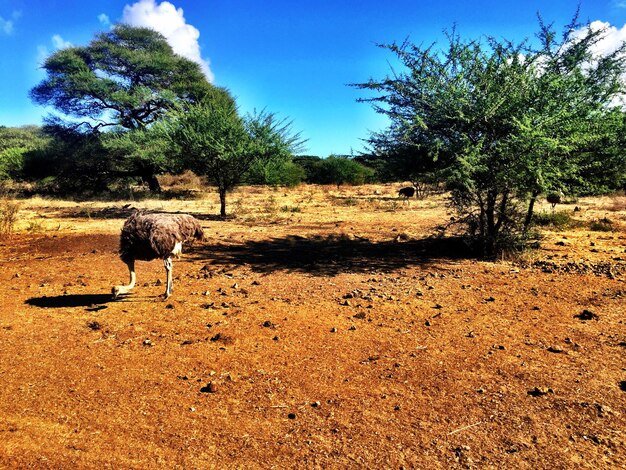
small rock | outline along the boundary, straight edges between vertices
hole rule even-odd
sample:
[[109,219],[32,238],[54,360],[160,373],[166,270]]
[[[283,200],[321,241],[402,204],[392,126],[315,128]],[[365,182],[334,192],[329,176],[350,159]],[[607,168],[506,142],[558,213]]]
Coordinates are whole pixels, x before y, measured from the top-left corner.
[[200,389],[200,392],[205,393],[216,393],[217,391],[217,387],[215,383],[211,382],[208,383],[208,384]]
[[288,415],[288,419],[292,420],[296,419],[296,414],[294,413],[289,413]]
[[321,405],[322,404],[318,401],[316,401],[311,403],[311,407],[316,408],[320,407]]
[[425,320],[425,324],[424,322],[425,326],[427,326],[427,327],[431,326],[431,324],[429,320]]
[[584,321],[591,320],[597,320],[599,319],[598,315],[594,313],[589,310],[585,309],[584,311],[579,314],[574,316],[574,317]]
[[143,341],[143,345],[146,346],[152,346],[153,344],[151,340],[150,339],[146,339]]
[[547,351],[554,353],[562,353],[564,352],[563,348],[562,348],[558,346],[551,346],[547,348]]
[[547,387],[535,387],[534,389],[527,392],[530,396],[536,397],[543,396],[549,394],[554,393],[552,389]]
[[490,297],[483,299],[487,302],[494,302],[496,299],[494,297],[490,296]]
[[337,328],[334,327],[330,329],[331,334],[332,333],[336,333],[338,331]]
[[357,329],[355,325],[351,325],[348,330],[351,331],[355,331]]
[[360,319],[364,319],[366,318],[366,314],[364,312],[360,312],[353,315],[353,318]]
[[274,329],[276,328],[274,324],[271,321],[267,320],[262,324],[263,327],[268,328]]

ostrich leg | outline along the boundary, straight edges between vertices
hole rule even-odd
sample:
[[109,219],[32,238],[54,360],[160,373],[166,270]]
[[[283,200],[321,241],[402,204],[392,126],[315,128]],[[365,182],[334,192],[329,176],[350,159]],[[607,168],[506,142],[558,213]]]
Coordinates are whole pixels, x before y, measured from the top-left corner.
[[129,270],[130,280],[128,285],[122,285],[113,287],[112,292],[114,300],[120,295],[127,293],[134,288],[136,281],[136,275],[135,271],[134,260],[127,262],[127,265]]
[[173,266],[172,257],[164,258],[164,266],[166,270],[167,281],[166,282],[166,291],[163,297],[166,299],[170,297],[173,291],[172,267]]

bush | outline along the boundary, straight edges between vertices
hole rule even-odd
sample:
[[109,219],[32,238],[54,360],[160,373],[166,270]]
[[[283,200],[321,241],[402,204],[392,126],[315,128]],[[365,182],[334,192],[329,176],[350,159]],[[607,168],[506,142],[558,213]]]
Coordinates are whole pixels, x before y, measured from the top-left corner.
[[370,181],[374,177],[375,171],[365,166],[350,158],[341,156],[331,156],[325,159],[321,159],[313,164],[311,170],[312,174],[309,175],[308,182],[316,184],[333,184],[340,185],[344,184],[357,185],[363,184]]
[[303,167],[290,161],[275,161],[265,162],[257,161],[252,166],[248,172],[245,179],[248,184],[259,185],[285,186],[292,187],[296,186],[301,183],[306,179],[307,175]]
[[548,213],[546,212],[533,214],[533,224],[541,227],[551,226],[558,229],[563,229],[571,227],[575,225],[573,220],[571,216],[568,212],[562,211],[555,211],[557,212]]
[[591,221],[589,226],[590,230],[594,231],[609,232],[613,230],[613,222],[609,219],[605,217],[605,218],[595,220]]
[[15,222],[17,221],[17,217],[19,210],[19,204],[10,200],[6,198],[2,198],[0,201],[0,235],[6,236],[12,233],[14,228]]

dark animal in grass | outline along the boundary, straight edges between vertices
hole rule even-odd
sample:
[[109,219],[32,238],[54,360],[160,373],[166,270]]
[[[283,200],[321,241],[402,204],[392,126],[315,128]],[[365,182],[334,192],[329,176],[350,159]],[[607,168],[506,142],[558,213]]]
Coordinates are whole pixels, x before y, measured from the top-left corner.
[[415,188],[410,186],[408,187],[404,187],[402,188],[398,191],[399,197],[403,197],[406,199],[408,199],[414,196],[415,192]]
[[560,192],[552,192],[548,194],[546,198],[547,202],[551,204],[552,206],[553,211],[556,205],[556,204],[560,204],[562,202],[563,194]]
[[134,288],[136,282],[135,265],[136,260],[148,261],[156,259],[163,259],[167,279],[164,297],[166,300],[173,292],[172,267],[172,257],[180,255],[184,242],[203,239],[204,235],[199,221],[189,214],[171,214],[134,212],[125,222],[121,232],[119,253],[121,259],[128,267],[130,275],[129,284],[112,287],[112,293],[114,298],[127,293]]

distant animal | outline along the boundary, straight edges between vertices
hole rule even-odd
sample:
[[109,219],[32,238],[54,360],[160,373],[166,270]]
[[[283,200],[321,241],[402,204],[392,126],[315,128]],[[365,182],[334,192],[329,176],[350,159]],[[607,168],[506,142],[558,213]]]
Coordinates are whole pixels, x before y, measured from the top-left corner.
[[402,188],[398,191],[399,197],[403,197],[407,199],[408,199],[414,196],[415,192],[415,188],[410,186],[408,187],[404,187]]
[[136,260],[150,261],[156,259],[163,259],[166,275],[166,287],[164,298],[169,298],[173,291],[172,268],[172,257],[181,255],[183,244],[188,241],[203,239],[204,233],[199,221],[189,214],[145,213],[137,210],[125,222],[121,231],[119,252],[121,260],[128,266],[130,277],[129,284],[125,285],[113,286],[112,293],[114,299],[128,292],[134,288],[136,281],[135,264]]
[[555,205],[560,203],[562,202],[563,194],[563,193],[559,191],[560,192],[554,192],[548,193],[547,197],[546,198],[547,202],[551,204],[552,206],[553,211],[555,207]]

